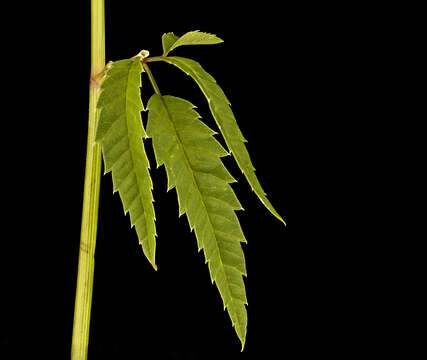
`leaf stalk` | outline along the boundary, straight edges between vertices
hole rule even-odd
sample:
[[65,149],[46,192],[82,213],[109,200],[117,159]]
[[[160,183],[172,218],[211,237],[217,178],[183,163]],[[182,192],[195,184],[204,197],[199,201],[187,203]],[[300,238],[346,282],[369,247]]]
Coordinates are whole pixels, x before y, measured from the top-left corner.
[[[155,92],[157,94],[161,96],[161,94],[158,86],[148,65],[147,65],[145,61],[142,62],[142,63],[144,70],[147,74]],[[149,60],[147,59],[146,59],[147,61]]]
[[156,57],[151,57],[144,59],[144,63],[147,62],[155,62],[162,61],[167,57],[165,56],[154,56]]

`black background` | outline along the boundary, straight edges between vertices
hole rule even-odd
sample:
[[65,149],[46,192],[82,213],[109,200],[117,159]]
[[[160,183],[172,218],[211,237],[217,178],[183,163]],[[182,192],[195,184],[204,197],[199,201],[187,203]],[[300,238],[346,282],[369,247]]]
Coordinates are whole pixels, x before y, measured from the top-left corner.
[[[220,45],[181,47],[174,53],[196,59],[212,74],[230,99],[263,188],[288,225],[284,226],[265,210],[230,157],[223,160],[238,182],[233,187],[246,210],[238,214],[248,241],[244,248],[247,261],[248,331],[246,349],[240,354],[240,345],[222,305],[217,289],[210,283],[208,271],[185,218],[179,218],[175,190],[166,193],[166,176],[163,168],[156,169],[153,154],[150,149],[158,236],[157,245],[158,272],[154,271],[144,257],[136,236],[123,212],[118,194],[113,195],[110,174],[102,177],[89,355],[89,359],[214,359],[219,354],[223,358],[265,358],[276,356],[298,360],[313,355],[335,357],[356,353],[370,338],[354,330],[363,300],[348,287],[354,275],[346,270],[356,248],[350,231],[340,231],[349,214],[341,205],[342,183],[353,174],[343,169],[347,158],[336,149],[350,137],[342,122],[342,110],[347,98],[343,84],[357,75],[357,69],[348,70],[343,63],[358,56],[347,47],[351,35],[345,25],[351,18],[350,9],[342,9],[338,20],[330,9],[311,5],[292,6],[265,2],[240,5],[200,2],[195,5],[146,2],[106,1],[106,61],[128,58],[147,48],[152,56],[161,55],[161,34],[172,31],[179,35],[195,29],[215,33],[226,41]],[[78,255],[87,129],[88,89],[90,66],[90,10],[88,2],[58,6],[54,11],[46,5],[29,8],[21,61],[27,86],[25,106],[18,102],[15,107],[26,121],[25,130],[16,123],[14,130],[22,134],[25,170],[16,165],[11,170],[23,173],[12,184],[16,192],[7,225],[12,231],[3,244],[2,260],[6,304],[2,307],[1,348],[7,360],[30,354],[37,358],[68,359],[70,352]],[[216,128],[204,98],[192,80],[175,68],[163,63],[153,63],[151,69],[163,94],[179,96],[191,100],[209,126]],[[143,74],[142,96],[145,104],[153,91],[148,80]],[[351,124],[358,115],[352,108],[346,115]]]

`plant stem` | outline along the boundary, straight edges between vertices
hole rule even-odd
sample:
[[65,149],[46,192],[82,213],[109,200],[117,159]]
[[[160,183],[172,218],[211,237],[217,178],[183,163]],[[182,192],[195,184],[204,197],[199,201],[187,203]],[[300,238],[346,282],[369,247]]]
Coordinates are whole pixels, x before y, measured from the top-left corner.
[[71,355],[71,360],[86,360],[87,356],[89,337],[89,331],[93,284],[94,266],[94,257],[96,240],[99,200],[101,169],[101,146],[95,143],[95,135],[98,118],[98,112],[96,106],[100,91],[96,76],[104,69],[105,61],[105,34],[104,11],[104,0],[91,0],[91,76],[89,98],[89,116],[86,163],[80,244],[74,319]]

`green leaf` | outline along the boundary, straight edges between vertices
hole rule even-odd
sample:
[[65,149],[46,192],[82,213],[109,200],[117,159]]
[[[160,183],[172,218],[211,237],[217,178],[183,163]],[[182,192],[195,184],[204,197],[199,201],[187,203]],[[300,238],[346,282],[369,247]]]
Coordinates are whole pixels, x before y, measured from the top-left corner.
[[203,69],[200,64],[193,60],[180,57],[165,57],[160,59],[174,65],[193,78],[196,83],[197,83],[207,99],[212,114],[226,142],[227,146],[233,155],[241,170],[247,179],[252,189],[257,195],[266,208],[277,218],[284,223],[284,221],[274,208],[268,199],[258,179],[255,174],[255,169],[252,163],[248,152],[244,143],[246,141],[239,128],[233,113],[230,107],[230,103],[221,88],[219,87],[214,78]]
[[169,33],[167,33],[163,34],[162,39],[162,41],[163,53],[166,54],[169,52],[172,46],[172,45],[180,38],[173,33],[171,32]]
[[209,269],[212,282],[215,282],[243,347],[245,342],[247,321],[245,288],[242,275],[246,275],[245,261],[240,242],[246,242],[235,211],[242,208],[229,183],[235,181],[219,158],[229,154],[212,136],[216,133],[199,120],[199,115],[192,104],[185,100],[170,96],[162,96],[155,94],[150,99],[147,107],[149,111],[147,129],[148,136],[152,138],[156,159],[158,166],[165,165],[168,177],[169,187],[176,187],[178,197],[180,214],[186,213],[190,226],[195,232],[199,250],[203,248]]
[[149,171],[149,163],[145,151],[142,139],[147,137],[142,124],[140,112],[143,108],[140,93],[142,65],[140,61],[131,59],[114,62],[101,87],[102,91],[97,105],[100,110],[100,114],[96,136],[96,141],[101,143],[105,167],[105,173],[112,172],[114,192],[118,190],[122,201],[125,213],[130,212],[131,226],[135,227],[143,252],[155,269],[155,241],[156,231],[152,192],[152,182]]
[[187,45],[201,45],[218,44],[224,41],[213,34],[201,32],[199,30],[188,32],[179,38],[172,33],[167,33],[162,36],[162,40],[164,53],[163,55],[166,56],[171,51],[176,48],[180,46]]

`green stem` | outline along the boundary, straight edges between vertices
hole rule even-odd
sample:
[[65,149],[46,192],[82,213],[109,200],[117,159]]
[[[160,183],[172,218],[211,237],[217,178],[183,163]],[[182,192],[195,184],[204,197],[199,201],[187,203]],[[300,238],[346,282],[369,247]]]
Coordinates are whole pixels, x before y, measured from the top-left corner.
[[87,356],[89,337],[89,331],[93,284],[94,266],[94,257],[96,241],[99,199],[101,168],[101,146],[95,143],[95,137],[96,127],[99,115],[96,106],[100,91],[97,81],[98,79],[96,75],[103,71],[105,63],[105,34],[104,11],[104,0],[91,0],[91,74],[89,98],[89,116],[86,163],[80,245],[74,319],[71,355],[71,360],[86,360]]
[[155,93],[161,96],[161,95],[160,91],[148,65],[144,61],[142,64],[144,69],[147,74],[152,85],[154,89]]
[[162,61],[167,57],[165,56],[157,56],[153,57],[150,57],[145,59],[146,62],[153,62]]

